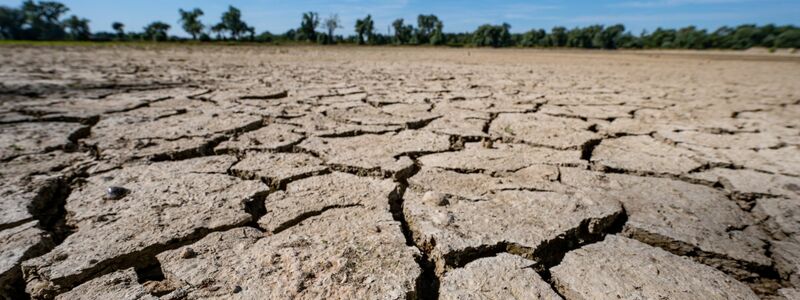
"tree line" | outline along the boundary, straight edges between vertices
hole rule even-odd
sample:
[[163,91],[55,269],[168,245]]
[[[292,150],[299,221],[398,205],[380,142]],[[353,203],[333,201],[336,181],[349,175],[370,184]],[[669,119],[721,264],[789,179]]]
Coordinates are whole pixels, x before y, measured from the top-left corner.
[[[393,21],[385,34],[377,32],[371,14],[356,20],[353,35],[337,35],[336,31],[344,27],[337,14],[333,14],[323,19],[315,12],[302,13],[299,27],[280,34],[274,34],[268,31],[256,34],[255,28],[242,21],[242,11],[230,5],[216,24],[204,24],[199,20],[205,13],[199,8],[178,11],[179,24],[192,40],[207,41],[242,41],[280,43],[295,42],[307,42],[327,45],[345,43],[364,45],[434,45],[496,47],[561,47],[595,49],[641,48],[676,49],[746,49],[752,47],[783,48],[800,48],[800,28],[792,25],[778,26],[771,24],[760,26],[749,24],[732,27],[724,26],[712,31],[690,26],[678,29],[659,29],[634,35],[621,24],[608,26],[598,25],[571,28],[555,27],[548,31],[541,29],[533,29],[523,33],[512,33],[510,24],[487,24],[479,26],[474,32],[460,33],[444,33],[444,22],[434,15],[418,15],[415,26],[401,18]],[[111,27],[112,31],[91,32],[89,20],[73,15],[66,17],[69,8],[60,2],[26,0],[18,7],[0,6],[0,39],[13,40],[74,40],[119,41],[143,40],[154,41],[177,41],[186,39],[168,35],[171,25],[160,21],[152,22],[139,31],[128,31],[122,22],[114,22]]]

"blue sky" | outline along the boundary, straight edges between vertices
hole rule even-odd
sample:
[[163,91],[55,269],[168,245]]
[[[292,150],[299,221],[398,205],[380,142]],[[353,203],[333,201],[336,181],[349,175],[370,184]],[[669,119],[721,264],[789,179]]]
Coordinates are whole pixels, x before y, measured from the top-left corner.
[[[111,31],[110,24],[115,21],[123,22],[128,30],[140,31],[148,22],[159,20],[172,24],[171,34],[186,36],[178,24],[178,9],[201,8],[206,13],[202,20],[207,24],[216,23],[229,4],[242,9],[244,20],[260,32],[268,30],[274,33],[279,33],[298,26],[302,12],[311,10],[319,13],[322,18],[334,13],[338,14],[344,25],[336,34],[352,34],[355,20],[372,13],[376,30],[385,33],[390,23],[397,18],[403,18],[408,22],[416,23],[416,15],[434,13],[445,22],[445,32],[460,32],[471,31],[481,24],[506,22],[512,25],[512,32],[522,32],[534,28],[551,28],[557,25],[569,27],[597,24],[624,23],[631,32],[638,33],[644,29],[651,30],[659,26],[674,28],[690,25],[712,29],[724,25],[736,25],[746,23],[764,24],[769,23],[798,25],[800,21],[800,0],[584,0],[564,1],[550,0],[528,1],[514,0],[498,1],[458,0],[300,0],[286,1],[264,0],[201,0],[197,1],[175,0],[139,0],[135,1],[83,0],[60,0],[72,10],[68,13],[90,18],[92,31]],[[0,0],[0,5],[18,6],[22,0]]]

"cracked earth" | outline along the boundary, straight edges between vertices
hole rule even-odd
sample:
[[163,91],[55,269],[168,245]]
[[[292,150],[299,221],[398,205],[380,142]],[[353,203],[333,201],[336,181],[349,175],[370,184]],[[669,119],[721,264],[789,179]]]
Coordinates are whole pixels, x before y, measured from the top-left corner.
[[800,299],[800,203],[800,58],[746,54],[375,48],[174,47],[145,48],[87,48],[3,47],[0,62],[0,299],[758,299]]

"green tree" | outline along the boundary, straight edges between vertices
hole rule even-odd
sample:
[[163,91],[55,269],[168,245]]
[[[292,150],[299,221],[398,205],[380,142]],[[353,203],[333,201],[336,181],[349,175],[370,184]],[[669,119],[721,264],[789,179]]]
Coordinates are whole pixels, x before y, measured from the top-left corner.
[[537,30],[531,30],[523,34],[519,44],[524,47],[547,46],[549,45],[549,41],[547,35],[545,31],[541,29]]
[[589,41],[581,47],[588,48],[602,48],[605,42],[605,38],[603,36],[604,25],[592,25],[582,28],[582,36],[585,37],[584,41]]
[[73,15],[64,21],[64,26],[68,29],[69,37],[73,40],[89,40],[91,34],[89,26],[89,20],[84,18],[80,18],[74,15]]
[[249,41],[254,41],[255,39],[255,28],[251,26],[249,26],[245,28],[244,33],[246,33]]
[[392,24],[394,31],[394,44],[405,44],[410,43],[412,38],[413,32],[413,26],[409,25],[404,25],[404,19],[400,18],[395,20]]
[[676,48],[689,49],[705,49],[711,46],[707,34],[705,30],[698,30],[693,26],[688,26],[677,31],[675,36],[674,45]]
[[754,39],[757,34],[757,28],[753,25],[739,25],[733,33],[732,38],[733,45],[732,46],[733,49],[747,49],[755,45],[756,45]]
[[493,25],[489,24],[481,25],[473,34],[473,45],[481,47],[483,46],[500,47],[510,46],[512,42],[510,31],[511,26],[506,23],[499,25]]
[[430,14],[432,15],[418,15],[417,22],[417,42],[422,44],[426,44],[430,42],[431,36],[435,30],[437,25],[440,21],[437,16]]
[[29,39],[46,40],[56,40],[63,39],[66,34],[64,30],[63,25],[60,21],[61,16],[70,10],[66,6],[58,2],[46,1],[41,1],[37,3],[32,0],[27,0],[23,2],[21,10],[25,21],[24,27],[26,32],[23,38]]
[[567,47],[582,48],[592,48],[592,42],[593,36],[587,33],[589,32],[583,28],[573,28],[567,32],[567,38],[566,45]]
[[432,31],[430,39],[430,44],[435,45],[440,45],[445,44],[445,37],[443,31],[443,22],[439,21],[438,20],[435,24],[434,30]]
[[224,34],[226,30],[226,29],[224,25],[225,24],[219,23],[215,25],[213,25],[210,29],[212,33],[214,33],[217,40],[221,40],[225,38]]
[[593,45],[595,48],[612,49],[617,49],[619,45],[619,41],[625,31],[625,26],[621,24],[618,24],[604,28],[601,26],[597,27],[597,32],[594,32]]
[[775,40],[774,46],[778,48],[800,48],[800,29],[791,29],[783,32],[778,35]]
[[471,43],[472,41],[472,34],[471,32],[469,33],[453,33],[445,34],[446,39],[448,45],[459,46],[463,46]]
[[550,34],[549,39],[549,44],[555,47],[565,47],[567,44],[567,29],[564,27],[553,27]]
[[228,11],[224,12],[221,18],[221,22],[215,26],[219,32],[226,31],[230,34],[231,39],[237,40],[241,38],[244,33],[250,33],[251,39],[254,34],[255,30],[251,27],[245,22],[241,20],[241,11],[233,6],[229,6]]
[[651,34],[643,36],[643,41],[644,47],[649,48],[674,48],[676,33],[676,31],[671,29],[666,29],[658,28]]
[[256,41],[270,43],[276,40],[276,35],[275,35],[268,31],[264,31],[256,37]]
[[204,13],[200,8],[195,8],[190,11],[184,11],[183,9],[179,9],[180,19],[181,24],[182,22],[182,27],[187,33],[191,35],[193,40],[196,40],[199,35],[203,32],[205,26],[199,21],[199,17],[201,17]]
[[123,23],[119,22],[115,22],[113,23],[112,24],[112,29],[116,32],[117,36],[117,39],[122,40],[125,38],[124,25]]
[[734,32],[733,28],[726,26],[722,26],[712,33],[709,38],[710,42],[710,46],[714,48],[721,48],[719,49],[731,48],[733,44],[733,32]]
[[324,23],[324,27],[327,29],[328,33],[326,37],[326,43],[330,44],[334,44],[335,42],[335,38],[334,33],[336,29],[342,28],[341,23],[339,19],[338,14],[334,14],[332,15],[331,15],[326,19]]
[[288,40],[296,40],[298,39],[297,35],[298,35],[296,30],[294,29],[289,29],[282,35],[283,37],[284,38]]
[[642,39],[636,36],[635,36],[629,32],[625,32],[620,38],[618,42],[620,47],[623,48],[632,48],[639,49],[643,48]]
[[21,10],[4,6],[0,6],[0,39],[16,39],[20,38],[23,30],[22,27],[25,22],[25,17]]
[[301,25],[298,31],[298,39],[303,40],[309,41],[313,42],[317,40],[317,35],[316,30],[319,25],[319,15],[315,12],[307,12],[302,15]]
[[777,37],[781,32],[778,27],[773,24],[767,24],[759,28],[761,33],[762,37],[760,41],[760,46],[767,47],[774,47],[774,44]]
[[373,33],[374,27],[374,23],[371,17],[371,15],[367,15],[364,19],[357,19],[355,26],[355,30],[357,35],[358,40],[358,44],[364,44],[366,39],[370,44],[374,43]]
[[170,25],[159,21],[157,21],[150,24],[144,28],[144,34],[145,38],[154,41],[162,41],[167,40],[168,36],[167,32],[171,27]]

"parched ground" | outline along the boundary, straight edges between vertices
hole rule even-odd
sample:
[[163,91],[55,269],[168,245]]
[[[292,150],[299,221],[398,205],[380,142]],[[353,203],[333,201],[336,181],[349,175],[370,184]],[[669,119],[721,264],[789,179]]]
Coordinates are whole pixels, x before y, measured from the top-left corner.
[[158,46],[154,47],[1,47],[0,61],[0,298],[71,299],[638,299],[798,299],[800,284],[800,59],[796,57],[735,53],[603,52],[411,48]]

